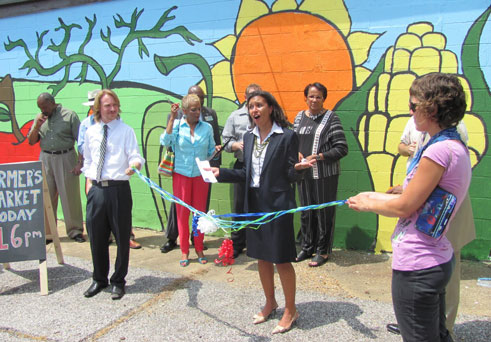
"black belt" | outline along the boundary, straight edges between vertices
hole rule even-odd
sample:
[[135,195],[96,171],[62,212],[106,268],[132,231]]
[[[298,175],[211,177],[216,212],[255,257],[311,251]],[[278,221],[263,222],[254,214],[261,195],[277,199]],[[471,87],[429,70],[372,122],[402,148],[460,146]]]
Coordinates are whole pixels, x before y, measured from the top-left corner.
[[71,147],[71,148],[63,150],[55,151],[51,151],[43,150],[44,153],[52,154],[57,155],[66,153],[71,151],[75,148],[73,147]]
[[100,181],[92,180],[92,184],[95,186],[102,187],[107,187],[123,185],[129,182],[126,180],[106,180]]

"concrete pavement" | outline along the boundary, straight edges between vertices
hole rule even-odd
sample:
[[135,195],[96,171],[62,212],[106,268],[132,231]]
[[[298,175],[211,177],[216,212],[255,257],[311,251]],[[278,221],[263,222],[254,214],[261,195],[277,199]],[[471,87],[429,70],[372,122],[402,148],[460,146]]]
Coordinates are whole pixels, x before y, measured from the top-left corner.
[[[64,236],[64,227],[59,227],[65,260],[65,265],[58,265],[51,245],[48,249],[48,273],[50,294],[46,296],[39,295],[38,261],[11,263],[12,270],[5,270],[0,265],[0,341],[267,341],[401,341],[401,337],[387,332],[384,326],[389,322],[395,322],[390,297],[390,258],[386,255],[375,256],[364,252],[335,251],[330,262],[318,269],[309,269],[305,263],[295,265],[298,281],[297,306],[301,315],[294,329],[283,335],[270,335],[282,314],[283,296],[278,282],[277,296],[280,307],[277,316],[263,324],[252,325],[252,316],[260,310],[263,300],[254,260],[241,254],[233,268],[216,267],[212,262],[201,266],[192,255],[191,264],[184,269],[178,266],[180,251],[175,250],[167,254],[161,254],[158,248],[163,242],[162,233],[140,229],[136,230],[137,240],[143,244],[142,250],[131,250],[130,270],[127,279],[127,294],[119,301],[111,301],[109,289],[90,299],[83,297],[83,293],[90,284],[92,269],[89,244],[73,242]],[[463,279],[462,309],[455,330],[459,341],[491,341],[491,313],[489,309],[491,289],[474,285],[477,279]],[[480,274],[483,278],[491,275],[489,265],[484,263],[464,263],[464,272]],[[210,262],[216,255],[221,239],[207,238],[208,254]],[[470,285],[470,291],[478,295],[471,306],[467,304],[467,289]],[[111,246],[113,256],[116,247]]]

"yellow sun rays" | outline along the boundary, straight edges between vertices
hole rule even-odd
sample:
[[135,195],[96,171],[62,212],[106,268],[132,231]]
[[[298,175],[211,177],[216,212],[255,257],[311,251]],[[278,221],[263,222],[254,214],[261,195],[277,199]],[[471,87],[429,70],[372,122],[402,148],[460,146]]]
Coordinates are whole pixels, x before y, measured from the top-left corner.
[[[356,82],[357,87],[370,75],[371,71],[361,65],[367,61],[369,51],[372,45],[380,35],[361,31],[351,32],[351,19],[343,0],[333,0],[329,1],[321,0],[304,0],[299,6],[295,0],[278,0],[274,2],[270,9],[264,1],[258,0],[242,0],[238,13],[235,26],[235,32],[211,43],[222,55],[225,58],[212,66],[212,75],[214,87],[214,96],[226,98],[237,102],[236,92],[233,87],[230,63],[234,47],[241,32],[248,24],[260,17],[270,14],[279,12],[290,11],[311,14],[324,19],[332,23],[338,28],[341,35],[345,38],[353,57]],[[236,90],[241,93],[244,90]]]

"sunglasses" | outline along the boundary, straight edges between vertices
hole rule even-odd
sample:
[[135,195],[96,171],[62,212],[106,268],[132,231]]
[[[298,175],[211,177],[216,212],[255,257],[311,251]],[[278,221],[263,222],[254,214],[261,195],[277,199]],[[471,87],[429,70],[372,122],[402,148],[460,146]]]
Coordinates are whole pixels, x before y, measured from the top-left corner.
[[410,101],[409,103],[409,107],[410,111],[414,112],[418,109],[416,108],[421,104],[415,103]]

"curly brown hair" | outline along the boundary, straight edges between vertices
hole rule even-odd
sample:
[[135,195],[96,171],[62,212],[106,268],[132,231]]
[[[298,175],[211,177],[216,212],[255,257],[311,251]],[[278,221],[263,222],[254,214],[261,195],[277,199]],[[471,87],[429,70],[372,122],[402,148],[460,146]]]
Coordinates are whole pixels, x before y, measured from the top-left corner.
[[454,75],[442,73],[430,73],[414,80],[410,88],[410,96],[414,97],[420,101],[419,105],[428,116],[435,120],[439,125],[443,129],[457,125],[462,119],[465,113],[466,107],[466,100],[464,91],[459,78]]

